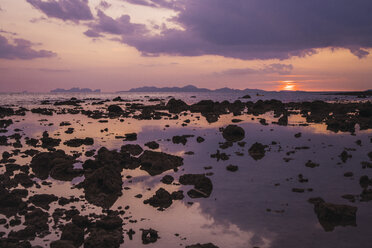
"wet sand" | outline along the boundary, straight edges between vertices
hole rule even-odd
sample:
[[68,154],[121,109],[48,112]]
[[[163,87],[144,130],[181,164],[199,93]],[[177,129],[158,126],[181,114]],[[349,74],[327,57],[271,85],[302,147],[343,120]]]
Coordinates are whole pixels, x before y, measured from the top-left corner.
[[368,100],[335,102],[312,101],[306,102],[283,102],[276,100],[260,100],[239,96],[233,101],[191,100],[159,96],[136,99],[114,98],[75,98],[59,100],[41,100],[25,105],[17,103],[0,107],[0,151],[2,155],[0,166],[1,189],[0,196],[0,247],[175,247],[369,247],[372,240],[369,229],[372,218],[372,105]]

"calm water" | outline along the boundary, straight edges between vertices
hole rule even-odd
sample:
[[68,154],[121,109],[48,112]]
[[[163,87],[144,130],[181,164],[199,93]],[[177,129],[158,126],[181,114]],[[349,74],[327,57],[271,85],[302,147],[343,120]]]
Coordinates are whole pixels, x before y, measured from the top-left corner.
[[[199,114],[189,115],[178,120],[138,120],[127,118],[122,122],[116,119],[110,119],[108,123],[101,123],[81,115],[63,115],[43,116],[27,113],[27,115],[12,117],[14,124],[9,127],[7,135],[13,134],[15,129],[20,129],[24,137],[40,138],[46,129],[51,136],[63,139],[59,148],[68,152],[77,151],[82,152],[104,146],[110,149],[119,149],[125,143],[139,144],[144,148],[144,143],[155,140],[161,145],[157,150],[184,157],[184,164],[178,172],[168,171],[161,175],[152,177],[142,170],[123,170],[123,187],[129,187],[110,209],[116,210],[120,207],[130,206],[124,217],[138,221],[134,223],[125,222],[124,230],[134,229],[136,233],[131,242],[125,234],[123,247],[133,248],[142,246],[140,228],[152,228],[158,231],[161,238],[155,243],[145,247],[182,247],[193,244],[211,242],[220,247],[234,248],[259,247],[263,248],[290,247],[371,247],[372,202],[359,202],[351,203],[340,196],[347,194],[359,195],[362,190],[359,184],[359,178],[363,175],[372,176],[372,169],[362,169],[361,162],[370,160],[367,155],[372,149],[371,139],[372,130],[362,131],[357,130],[355,136],[348,133],[335,133],[327,130],[324,124],[298,125],[306,121],[299,116],[291,116],[289,121],[291,125],[284,127],[271,124],[267,126],[259,124],[258,119],[247,114],[237,117],[243,120],[238,125],[244,128],[246,145],[242,148],[236,144],[224,150],[219,149],[219,142],[225,142],[219,129],[231,123],[232,115],[223,115],[217,123],[208,124],[202,116],[198,121]],[[171,95],[191,103],[204,99],[235,101],[241,96],[233,94],[168,93],[164,94],[1,94],[0,105],[35,106],[42,100],[55,100],[68,99],[72,97],[110,99],[120,95],[123,99],[136,100],[147,102],[148,97],[166,99]],[[306,201],[311,197],[321,197],[328,202],[357,206],[357,226],[337,227],[331,232],[326,232],[319,223],[312,205]],[[193,186],[165,185],[159,181],[165,175],[172,175],[178,183],[179,176],[188,173],[206,173],[213,172],[210,176],[214,187],[211,196],[205,199],[190,199],[186,193]],[[185,192],[185,198],[180,201],[174,201],[171,207],[162,212],[142,202],[154,194],[161,186],[171,192],[181,189]],[[84,195],[83,190],[70,188],[84,178],[76,178],[71,182],[63,182],[50,178],[46,180],[52,183],[51,187],[31,188],[29,194],[46,193],[64,197]],[[252,96],[251,100],[276,98],[283,101],[338,100],[355,100],[355,97],[339,97],[305,93],[270,93],[264,96]],[[264,158],[257,161],[248,155],[248,149],[255,141],[269,146]],[[65,139],[92,137],[95,142],[93,146],[83,146],[79,148],[71,148],[62,144]],[[70,204],[63,208],[74,206],[84,215],[93,212],[100,213],[102,209],[84,201]],[[173,135],[191,134],[196,136],[188,139],[187,145],[176,145],[169,141]],[[60,231],[46,237],[32,241],[33,245],[47,246],[51,240],[59,239]],[[138,133],[138,140],[133,142],[124,142],[114,136],[132,132]],[[226,161],[217,161],[209,156],[218,149],[230,155],[230,159]],[[76,131],[72,134],[64,134],[66,127],[60,127],[59,123],[67,120],[71,122]],[[338,156],[346,147],[352,156],[343,164]],[[23,158],[16,156],[17,162],[22,165],[30,163],[31,157]],[[292,192],[292,188],[313,188],[311,192],[298,193]],[[309,160],[319,163],[319,167],[311,169],[304,165]],[[231,164],[236,165],[240,168],[235,172],[226,171],[226,166]],[[298,178],[299,173],[310,180],[306,183],[299,183]],[[50,213],[56,208],[60,207],[57,202],[52,202]],[[184,119],[190,119],[191,123],[185,127],[181,125]],[[205,138],[205,142],[201,143],[196,142],[197,135]],[[0,152],[8,151],[14,148],[0,146]],[[343,176],[345,172],[353,172],[354,176],[347,178]],[[273,114],[263,116],[271,123]],[[308,145],[309,149],[298,150],[294,148]],[[11,230],[0,226],[0,231],[7,233]],[[23,150],[29,149],[22,138]],[[143,199],[135,198],[136,194],[143,194]],[[84,155],[78,159],[82,162],[87,159]],[[184,155],[189,151],[193,151],[195,155]],[[294,135],[300,132],[302,136],[297,139]],[[103,128],[108,128],[109,132],[100,132]],[[22,225],[10,229],[16,230],[21,229]],[[211,170],[204,170],[208,166],[212,166]],[[4,167],[0,167],[0,173],[4,172]],[[361,141],[361,146],[356,143],[357,139]],[[288,163],[282,158],[290,158]],[[86,208],[80,208],[84,204]]]

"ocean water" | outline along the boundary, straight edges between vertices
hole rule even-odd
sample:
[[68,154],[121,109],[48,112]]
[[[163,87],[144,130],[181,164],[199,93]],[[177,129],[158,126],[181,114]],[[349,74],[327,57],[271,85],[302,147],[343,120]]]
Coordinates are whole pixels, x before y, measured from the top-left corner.
[[[21,134],[22,151],[31,148],[25,144],[25,137],[41,139],[43,131],[48,131],[50,136],[63,140],[58,148],[69,154],[82,153],[75,166],[79,168],[83,162],[89,158],[84,155],[85,151],[104,147],[119,150],[123,144],[138,144],[147,149],[144,144],[149,141],[157,141],[160,145],[159,151],[183,157],[185,162],[178,171],[169,171],[157,176],[151,176],[143,170],[122,170],[123,195],[118,198],[111,209],[116,210],[129,206],[124,215],[124,231],[133,229],[136,233],[131,241],[124,232],[124,242],[120,247],[135,248],[141,247],[162,248],[184,247],[198,243],[212,243],[221,248],[273,248],[324,247],[328,248],[351,247],[371,247],[372,239],[370,228],[372,221],[372,202],[351,202],[341,197],[346,194],[359,195],[363,192],[358,179],[364,175],[372,177],[372,168],[363,168],[362,162],[371,162],[367,154],[372,151],[372,130],[356,130],[355,134],[344,132],[333,133],[323,124],[314,122],[305,127],[306,120],[298,115],[289,116],[289,126],[279,126],[271,123],[276,120],[271,112],[260,116],[244,114],[240,116],[224,115],[215,123],[209,123],[199,114],[180,115],[179,119],[141,120],[126,117],[122,122],[118,118],[108,119],[106,124],[82,115],[58,114],[47,116],[27,112],[26,116],[12,116],[13,123],[3,135]],[[92,99],[82,105],[84,109],[89,108],[105,109],[111,102],[96,106],[89,105],[92,101],[111,99],[118,96],[129,101],[151,104],[150,98],[166,99],[173,97],[192,103],[207,99],[221,101],[278,99],[284,102],[321,100],[328,101],[357,101],[357,97],[323,95],[318,93],[287,93],[250,94],[252,99],[240,99],[241,94],[197,93],[151,93],[50,94],[0,94],[0,105],[19,107],[41,106],[40,102],[46,100],[53,101],[69,99],[73,97],[80,99]],[[325,230],[319,222],[313,207],[307,200],[312,197],[322,197],[325,201],[337,204],[345,204],[357,207],[356,226],[337,226],[331,231]],[[165,175],[172,175],[177,183],[180,176],[187,173],[200,174],[208,173],[213,185],[212,195],[208,198],[192,199],[185,193],[193,187],[178,184],[166,185],[159,180]],[[53,194],[59,197],[84,196],[83,190],[72,187],[85,179],[79,176],[70,182],[59,181],[49,177],[46,181],[52,185],[29,188],[29,196],[36,194]],[[160,187],[170,192],[183,190],[186,198],[176,201],[163,212],[142,202],[153,195]],[[237,117],[242,120],[237,124],[245,130],[245,147],[234,144],[226,149],[221,149],[220,144],[224,142],[220,129],[232,123]],[[102,214],[102,209],[84,200],[77,203],[70,203],[62,208],[75,207],[83,216],[92,213]],[[142,245],[140,229],[156,229],[161,237],[154,244]],[[254,160],[247,151],[255,141],[267,145],[266,154],[262,159]],[[59,239],[61,231],[50,226],[51,235],[30,241],[34,245],[48,246],[51,241]],[[95,145],[72,148],[63,144],[67,139],[92,137]],[[172,143],[171,138],[176,135],[193,135],[185,145]],[[137,141],[124,141],[115,137],[134,132],[138,135]],[[229,155],[229,160],[218,161],[210,156],[218,150]],[[19,155],[13,157],[19,165],[29,165],[32,158]],[[22,230],[23,225],[7,228],[2,225],[0,231],[6,235],[12,230]],[[338,156],[346,149],[351,156],[344,164]],[[52,202],[48,211],[51,215],[55,209],[62,207],[56,202]],[[310,160],[319,163],[319,167],[309,168],[304,165]],[[232,172],[226,170],[227,165],[238,165],[238,171]],[[0,146],[0,153],[13,150],[13,146]],[[259,123],[259,118],[265,118],[270,125],[264,126]],[[64,132],[69,127],[75,128],[75,132],[69,135]],[[302,188],[306,191],[302,193],[293,192],[292,188]],[[65,120],[72,124],[66,127],[58,125]],[[199,143],[195,140],[199,136],[205,138],[205,142]],[[308,182],[299,182],[300,173]],[[51,105],[41,105],[48,108],[64,108]],[[344,177],[345,172],[352,172],[354,176]],[[5,172],[5,167],[0,164],[0,174]],[[182,125],[187,118],[191,122],[186,126]],[[42,180],[35,178],[33,180],[41,184]],[[137,194],[143,194],[142,198],[136,198]],[[297,147],[309,147],[304,150]],[[295,137],[300,132],[302,137]],[[42,152],[46,149],[36,148]],[[191,150],[194,154],[188,155]]]
[[[177,92],[161,93],[156,92],[154,93],[139,93],[125,92],[123,93],[0,93],[0,105],[9,105],[16,104],[25,106],[39,103],[44,100],[56,101],[67,100],[73,97],[80,99],[98,99],[103,100],[108,99],[112,99],[119,96],[123,99],[131,101],[137,100],[141,101],[145,101],[151,98],[155,98],[168,99],[172,97],[183,100],[189,104],[195,103],[201,100],[209,100],[220,101],[227,100],[231,102],[240,99],[246,94],[240,93],[211,93],[189,92],[181,93]],[[354,101],[358,101],[362,100],[354,96],[331,95],[321,92],[311,93],[313,92],[267,92],[265,93],[252,91],[248,93],[251,97],[251,99],[245,99],[251,101],[276,99],[285,102],[295,102],[319,100],[333,102]]]

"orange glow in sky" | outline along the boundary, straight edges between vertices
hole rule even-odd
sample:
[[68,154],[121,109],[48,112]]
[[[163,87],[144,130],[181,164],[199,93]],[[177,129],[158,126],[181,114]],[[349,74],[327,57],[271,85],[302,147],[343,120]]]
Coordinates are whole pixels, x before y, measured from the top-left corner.
[[288,91],[292,91],[297,90],[296,85],[294,81],[280,81],[281,85],[280,86],[280,90]]

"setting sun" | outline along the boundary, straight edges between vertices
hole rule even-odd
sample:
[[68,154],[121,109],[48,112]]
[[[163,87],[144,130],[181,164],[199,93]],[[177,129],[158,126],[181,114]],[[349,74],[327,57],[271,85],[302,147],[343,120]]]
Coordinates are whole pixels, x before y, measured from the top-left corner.
[[288,91],[292,91],[296,90],[296,85],[294,81],[281,81],[280,90]]

